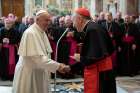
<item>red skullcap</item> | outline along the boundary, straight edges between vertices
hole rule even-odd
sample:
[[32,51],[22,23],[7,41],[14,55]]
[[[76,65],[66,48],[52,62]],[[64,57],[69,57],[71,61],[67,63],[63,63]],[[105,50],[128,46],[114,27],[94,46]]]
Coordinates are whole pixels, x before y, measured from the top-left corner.
[[90,13],[88,9],[84,8],[78,8],[78,10],[77,8],[75,12],[81,15],[86,17],[90,17]]

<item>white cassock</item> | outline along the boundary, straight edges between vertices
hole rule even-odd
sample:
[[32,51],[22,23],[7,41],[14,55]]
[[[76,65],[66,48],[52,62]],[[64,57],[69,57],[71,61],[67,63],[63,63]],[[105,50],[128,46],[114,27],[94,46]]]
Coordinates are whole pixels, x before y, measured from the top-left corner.
[[59,68],[60,64],[54,61],[49,57],[52,50],[47,36],[43,30],[35,23],[29,27],[24,33],[22,37],[21,42],[20,44],[18,53],[20,57],[19,56],[19,60],[16,66],[14,78],[13,85],[12,93],[51,93],[49,88],[50,84],[50,72],[51,72],[55,73],[58,68]]

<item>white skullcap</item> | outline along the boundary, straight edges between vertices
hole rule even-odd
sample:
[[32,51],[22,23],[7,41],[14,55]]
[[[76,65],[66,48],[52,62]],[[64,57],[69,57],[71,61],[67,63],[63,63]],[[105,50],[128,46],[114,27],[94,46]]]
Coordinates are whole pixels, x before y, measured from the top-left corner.
[[36,16],[38,16],[43,13],[46,13],[48,11],[44,10],[39,10],[36,14]]

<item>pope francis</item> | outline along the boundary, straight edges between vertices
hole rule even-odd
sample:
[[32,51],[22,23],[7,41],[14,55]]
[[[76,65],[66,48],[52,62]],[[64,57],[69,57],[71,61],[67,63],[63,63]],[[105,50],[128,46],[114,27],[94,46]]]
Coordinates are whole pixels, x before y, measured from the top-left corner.
[[18,53],[20,57],[19,56],[19,60],[16,66],[13,84],[12,93],[51,93],[49,89],[50,82],[49,77],[50,79],[50,72],[54,73],[57,71],[61,72],[62,73],[68,72],[70,70],[69,66],[59,63],[56,62],[50,58],[50,55],[52,51],[47,35],[46,36],[45,32],[47,29],[48,24],[51,20],[51,16],[50,15],[47,11],[43,10],[40,10],[40,11],[36,13],[36,19],[35,23],[28,28],[24,33],[21,40]]

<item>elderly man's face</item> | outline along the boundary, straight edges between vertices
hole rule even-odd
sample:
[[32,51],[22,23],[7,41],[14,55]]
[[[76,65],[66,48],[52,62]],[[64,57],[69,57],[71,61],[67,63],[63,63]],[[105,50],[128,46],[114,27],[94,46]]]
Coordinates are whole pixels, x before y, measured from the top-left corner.
[[66,27],[71,27],[72,23],[72,20],[70,19],[66,19],[65,22]]
[[43,30],[47,30],[47,28],[51,21],[51,16],[49,15],[42,15],[38,20],[38,22],[42,28]]
[[63,27],[65,22],[63,21],[65,20],[59,20],[59,24],[62,28]]
[[105,15],[102,11],[100,14],[100,19],[103,20],[104,20],[105,16]]
[[130,16],[125,16],[125,23],[129,23],[130,21]]
[[110,13],[106,13],[106,20],[108,21],[112,21],[112,15]]
[[121,13],[117,13],[117,17],[119,20],[122,16]]
[[74,14],[72,18],[73,24],[73,25],[77,30],[78,32],[82,32],[80,31],[81,27],[81,21],[80,23],[81,19],[80,16],[76,14]]

